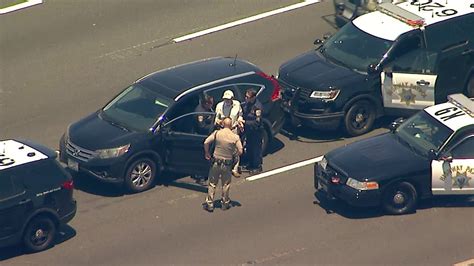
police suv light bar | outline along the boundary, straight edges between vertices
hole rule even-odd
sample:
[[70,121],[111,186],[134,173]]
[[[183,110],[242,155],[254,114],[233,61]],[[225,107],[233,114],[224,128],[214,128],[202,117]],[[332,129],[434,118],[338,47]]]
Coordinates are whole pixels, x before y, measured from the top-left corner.
[[411,26],[415,27],[419,27],[424,26],[425,22],[423,18],[404,9],[392,3],[383,3],[378,6],[378,10],[383,13],[395,18]]
[[466,95],[460,94],[451,94],[453,95],[449,95],[448,98],[449,102],[450,102],[459,108],[460,108],[465,112],[472,117],[474,117],[474,99],[470,99],[465,96]]

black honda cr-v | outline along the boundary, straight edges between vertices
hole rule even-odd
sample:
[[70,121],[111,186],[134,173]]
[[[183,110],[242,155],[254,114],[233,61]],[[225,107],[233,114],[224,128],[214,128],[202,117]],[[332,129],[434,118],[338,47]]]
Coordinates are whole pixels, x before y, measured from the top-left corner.
[[[195,126],[198,115],[204,115],[194,111],[200,100],[207,95],[212,96],[215,100],[215,104],[220,101],[224,91],[233,90],[236,100],[243,102],[246,89],[253,88],[258,91],[257,97],[263,105],[264,143],[265,147],[282,126],[284,118],[281,102],[280,88],[276,79],[266,74],[253,64],[233,58],[218,57],[194,62],[159,71],[142,77],[119,94],[104,107],[77,122],[70,125],[60,141],[60,158],[71,170],[86,173],[106,182],[124,183],[131,192],[138,192],[148,189],[162,170],[197,175],[206,175],[210,164],[205,160],[203,152],[203,142],[212,129],[207,132],[197,131]],[[212,119],[213,113],[204,113],[206,117]]]
[[69,222],[76,214],[76,202],[73,198],[73,181],[70,175],[56,160],[56,153],[45,147],[28,141],[8,140],[0,141],[0,247],[22,243],[28,252],[37,252],[48,248],[53,244],[56,231],[61,224]]

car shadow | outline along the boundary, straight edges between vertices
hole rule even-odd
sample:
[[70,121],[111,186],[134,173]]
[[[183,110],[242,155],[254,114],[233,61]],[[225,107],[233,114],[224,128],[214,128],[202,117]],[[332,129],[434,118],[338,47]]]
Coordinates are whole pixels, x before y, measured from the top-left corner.
[[[285,123],[285,124],[280,132],[280,134],[286,137],[290,140],[296,141],[304,143],[323,143],[336,141],[353,138],[347,135],[341,125],[337,128],[319,129],[312,128],[304,126],[294,126],[289,122]],[[398,117],[389,116],[385,116],[378,119],[374,122],[373,130],[378,129],[389,129],[390,124]],[[291,121],[288,118],[287,121]]]
[[337,214],[343,217],[350,219],[360,219],[377,218],[386,214],[380,208],[376,207],[368,208],[364,208],[351,206],[340,200],[334,199],[328,199],[326,195],[319,191],[314,193],[315,199],[312,204],[318,205],[325,210],[327,214]]
[[452,208],[470,207],[474,207],[474,196],[472,195],[444,195],[442,196],[437,196],[427,200],[420,202],[418,209],[439,208],[449,208],[454,207]]
[[74,184],[75,189],[91,194],[98,195],[106,197],[118,197],[123,196],[127,193],[122,185],[103,182],[87,175],[82,173],[71,173],[73,178]]
[[[66,224],[59,226],[58,230],[57,234],[56,234],[53,246],[50,248],[54,248],[57,245],[59,245],[64,242],[76,236],[76,232],[73,228]],[[21,256],[27,254],[21,245],[16,245],[14,246],[6,247],[4,248],[0,248],[0,261],[2,261]]]
[[283,142],[276,137],[278,136],[274,137],[272,141],[269,143],[267,148],[263,156],[265,156],[269,154],[273,154],[283,149],[285,146]]

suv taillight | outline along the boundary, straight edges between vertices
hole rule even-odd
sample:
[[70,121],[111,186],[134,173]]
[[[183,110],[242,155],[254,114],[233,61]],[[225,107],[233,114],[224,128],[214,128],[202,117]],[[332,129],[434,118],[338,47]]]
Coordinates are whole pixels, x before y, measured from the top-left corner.
[[68,190],[72,190],[74,187],[74,185],[73,180],[69,180],[65,182],[60,186],[63,188]]
[[277,100],[281,99],[281,88],[277,80],[272,76],[270,76],[268,75],[263,72],[258,72],[257,74],[262,77],[268,80],[272,83],[273,87],[273,91],[271,97],[271,101],[277,101]]

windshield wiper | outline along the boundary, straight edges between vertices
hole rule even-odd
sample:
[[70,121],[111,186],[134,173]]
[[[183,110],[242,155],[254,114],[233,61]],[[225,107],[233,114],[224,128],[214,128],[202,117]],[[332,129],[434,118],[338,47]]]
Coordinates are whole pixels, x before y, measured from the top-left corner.
[[103,110],[100,113],[100,117],[104,120],[117,127],[125,131],[131,131],[128,128],[121,124],[113,120],[109,117],[106,114]]

